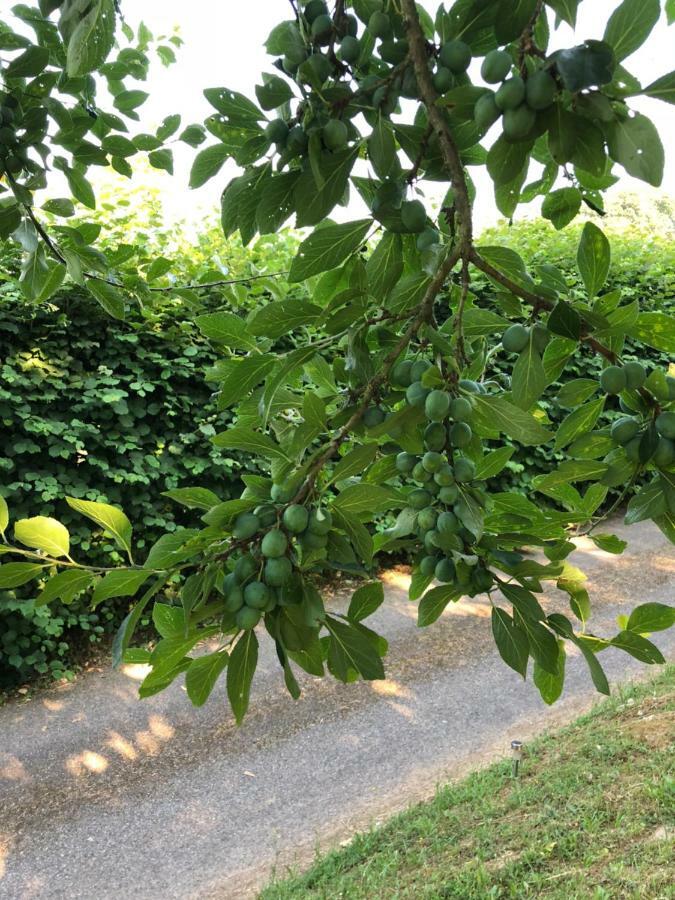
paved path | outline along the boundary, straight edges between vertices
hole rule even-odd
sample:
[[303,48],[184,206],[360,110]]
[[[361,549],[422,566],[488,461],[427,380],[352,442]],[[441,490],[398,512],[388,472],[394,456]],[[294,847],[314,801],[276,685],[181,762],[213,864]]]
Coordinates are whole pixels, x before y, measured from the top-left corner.
[[[415,605],[406,601],[406,576],[394,571],[387,576],[388,601],[375,618],[390,640],[386,682],[345,686],[303,679],[304,698],[294,704],[282,689],[274,657],[265,652],[255,683],[250,713],[241,729],[234,728],[221,685],[205,708],[193,710],[180,684],[146,702],[135,699],[139,671],[91,673],[75,683],[0,709],[0,898],[15,900],[153,900],[250,897],[274,866],[308,862],[317,846],[328,846],[397,809],[432,793],[436,784],[505,752],[512,738],[524,739],[546,726],[567,720],[596,700],[582,659],[570,658],[564,699],[551,710],[543,705],[530,681],[525,684],[499,661],[491,638],[488,607],[481,601],[463,601],[451,608],[435,626],[420,632],[415,628]],[[622,557],[612,557],[583,542],[572,560],[588,572],[595,611],[591,624],[596,633],[611,632],[616,615],[643,601],[673,602],[675,563],[672,548],[651,523],[630,529],[631,549]],[[618,651],[607,651],[602,660],[612,681],[640,676],[648,669]],[[669,659],[675,657],[675,630],[655,638]]]

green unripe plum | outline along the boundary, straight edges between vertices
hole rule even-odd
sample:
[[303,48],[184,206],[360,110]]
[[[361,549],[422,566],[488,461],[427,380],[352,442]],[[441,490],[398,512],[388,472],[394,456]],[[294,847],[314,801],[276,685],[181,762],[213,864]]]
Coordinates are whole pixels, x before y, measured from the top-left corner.
[[557,85],[553,77],[547,71],[538,71],[529,76],[526,83],[526,102],[529,108],[536,111],[544,110],[550,107],[554,103],[558,90]]
[[255,608],[244,606],[237,612],[235,620],[238,627],[244,630],[251,630],[258,624],[261,618],[261,611]]
[[395,181],[385,181],[377,190],[371,208],[374,216],[390,214],[401,207],[403,193],[401,185]]
[[455,503],[459,497],[459,490],[456,484],[442,487],[439,493],[439,498],[445,505],[451,505]]
[[269,586],[276,587],[281,587],[287,582],[292,573],[292,565],[290,560],[286,557],[268,559],[264,568],[264,577],[265,581]]
[[432,421],[440,422],[448,416],[451,398],[447,392],[439,390],[432,390],[426,398],[425,403],[425,413],[428,419]]
[[600,384],[603,390],[609,394],[617,394],[626,389],[626,375],[621,367],[614,365],[610,365],[601,372],[600,379]]
[[525,104],[523,104],[515,109],[508,109],[504,112],[503,123],[503,132],[506,138],[517,141],[524,138],[530,133],[536,122],[536,113]]
[[236,562],[234,570],[234,575],[238,583],[242,583],[254,575],[257,570],[257,562],[251,554],[244,554]]
[[625,452],[628,460],[634,463],[640,463],[640,447],[642,439],[642,435],[638,435],[628,442],[624,447]]
[[632,361],[624,364],[623,369],[626,379],[626,387],[630,390],[636,390],[643,386],[647,377],[645,368],[638,362]]
[[467,447],[471,442],[473,435],[472,430],[468,424],[463,422],[456,422],[449,428],[449,438],[450,442],[454,447],[463,448]]
[[455,481],[453,469],[448,463],[444,463],[442,467],[434,474],[434,481],[440,488],[451,486],[449,485],[454,485]]
[[531,332],[533,344],[535,348],[539,353],[543,353],[549,343],[550,335],[548,328],[543,323],[537,322],[532,327]]
[[376,407],[370,407],[364,412],[362,421],[367,428],[373,428],[378,426],[385,420],[386,416],[385,412],[380,407],[374,406]]
[[428,371],[431,367],[431,363],[425,359],[419,359],[414,362],[412,368],[411,373],[413,381],[420,381],[426,371]]
[[495,95],[495,102],[498,108],[503,111],[517,109],[524,101],[526,92],[525,83],[520,76],[514,76],[503,83],[497,91]]
[[439,57],[441,64],[455,74],[460,74],[466,71],[471,63],[472,55],[470,46],[464,42],[459,40],[452,40],[443,44],[440,50]]
[[367,28],[373,36],[381,39],[388,38],[392,32],[391,22],[388,15],[382,11],[373,12],[368,21]]
[[260,530],[261,524],[259,518],[253,513],[247,512],[239,515],[235,520],[232,533],[235,538],[239,540],[244,540],[250,538]]
[[439,94],[443,94],[449,90],[453,86],[454,80],[452,72],[447,68],[443,66],[439,66],[432,79],[433,85],[435,89]]
[[419,565],[420,572],[423,576],[428,577],[433,575],[438,561],[438,557],[429,555],[422,558]]
[[0,109],[0,123],[4,126],[9,126],[14,122],[15,116],[14,110],[7,106],[3,105]]
[[330,150],[339,150],[345,147],[348,141],[348,131],[347,127],[343,121],[337,119],[333,119],[324,126],[322,133],[323,144]]
[[392,40],[388,39],[382,41],[379,50],[379,54],[381,59],[394,65],[400,63],[406,58],[408,51],[408,42],[405,40]]
[[411,371],[414,363],[410,360],[402,360],[393,368],[391,379],[393,385],[404,387],[409,387],[412,382],[412,378]]
[[502,50],[496,49],[489,52],[484,59],[481,68],[481,76],[486,83],[495,84],[504,81],[510,72],[513,62],[509,52]]
[[239,586],[234,586],[229,589],[225,597],[224,607],[227,612],[236,613],[244,604],[244,599],[243,592]]
[[330,15],[323,14],[316,17],[312,23],[311,28],[311,35],[314,41],[320,44],[328,44],[332,33],[333,23]]
[[434,530],[430,530],[424,534],[423,539],[423,545],[426,552],[430,555],[435,555],[438,548],[437,547],[435,542],[435,538],[437,534]]
[[435,576],[438,581],[445,583],[450,583],[455,581],[456,573],[455,567],[451,559],[443,558],[437,564],[435,568]]
[[260,610],[264,608],[269,599],[269,589],[263,582],[257,581],[253,581],[246,586],[243,593],[245,605],[251,608]]
[[451,400],[449,412],[451,417],[458,422],[466,422],[471,418],[472,408],[470,401],[463,397],[456,397]]
[[341,33],[352,37],[356,37],[358,30],[358,20],[354,15],[348,14],[343,17],[341,28]]
[[423,465],[421,461],[415,465],[412,471],[412,476],[413,480],[419,483],[425,483],[432,480],[432,473],[428,472]]
[[440,534],[458,534],[460,527],[460,523],[456,516],[453,512],[442,512],[438,518],[436,527]]
[[254,508],[254,513],[259,519],[261,528],[269,528],[276,520],[276,508],[270,504],[264,504]]
[[471,481],[475,476],[475,463],[471,460],[465,457],[456,458],[454,465],[455,478],[458,483],[465,483]]
[[287,530],[293,534],[298,534],[302,532],[307,528],[309,520],[309,513],[307,509],[301,505],[294,504],[286,508],[283,515],[283,523]]
[[327,535],[317,534],[307,530],[300,538],[300,543],[304,551],[308,551],[322,549],[327,545],[328,539]]
[[640,425],[639,421],[631,417],[624,417],[614,422],[611,428],[611,436],[614,441],[623,446],[636,437],[640,429]]
[[406,401],[412,406],[417,407],[421,407],[425,406],[425,402],[430,392],[429,389],[425,388],[419,381],[414,381],[408,388],[406,392]]
[[276,119],[269,122],[265,129],[265,134],[270,143],[283,144],[286,140],[289,133],[289,129],[287,123],[282,119]]
[[660,437],[656,449],[652,458],[652,462],[660,469],[667,469],[675,460],[675,442],[667,437]]
[[299,63],[294,63],[292,59],[285,55],[282,59],[282,67],[285,72],[291,76],[295,76],[297,72],[299,67]]
[[655,421],[656,428],[658,432],[662,437],[670,439],[675,439],[675,411],[664,411],[658,415]]
[[440,470],[441,467],[445,461],[443,456],[439,452],[433,451],[427,451],[424,455],[422,461],[422,465],[427,472],[432,474]]
[[351,35],[347,35],[341,40],[339,51],[339,56],[342,61],[348,64],[355,63],[359,58],[361,47],[359,40],[355,37]]
[[440,242],[440,237],[439,233],[435,228],[428,226],[418,235],[416,242],[417,249],[422,252],[434,246]]
[[482,592],[490,590],[494,581],[492,573],[483,568],[476,568],[471,577],[472,583],[478,592]]
[[419,94],[419,87],[416,76],[411,67],[405,70],[401,87],[401,93],[403,97],[410,99],[416,99]]
[[482,393],[481,386],[476,382],[472,380],[466,379],[462,379],[458,382],[458,386],[465,391],[470,393],[477,394]]
[[315,53],[305,62],[300,65],[299,72],[302,80],[310,82],[314,81],[325,82],[331,74],[332,70],[332,66],[328,58],[324,55],[320,53]]
[[314,509],[310,515],[308,529],[314,534],[327,536],[332,526],[332,516],[330,511],[322,509]]
[[507,352],[516,353],[521,353],[529,343],[530,333],[529,329],[520,323],[518,323],[509,327],[504,333],[502,340],[502,345]]
[[295,492],[295,488],[291,485],[285,484],[275,484],[272,485],[271,492],[271,497],[273,501],[280,503],[288,503],[292,498]]
[[420,511],[430,505],[432,498],[431,494],[426,489],[414,489],[408,497],[409,506],[416,510]]
[[390,85],[382,85],[374,91],[372,101],[374,107],[380,110],[384,116],[389,116],[395,111],[398,101],[398,95],[396,91],[391,89]]
[[482,95],[477,101],[474,108],[474,121],[481,131],[487,130],[501,117],[501,111],[496,102],[494,92],[490,92]]
[[310,0],[304,7],[303,14],[310,25],[320,16],[324,15],[328,15],[328,7],[323,0]]
[[666,380],[668,386],[669,394],[669,400],[675,400],[675,377],[667,375]]
[[425,532],[431,530],[435,527],[437,518],[438,518],[436,511],[432,507],[428,507],[421,510],[418,515],[418,526]]
[[426,210],[423,203],[417,200],[403,202],[401,206],[401,222],[408,232],[417,233],[422,232],[426,225]]
[[442,423],[438,422],[431,422],[426,428],[424,434],[424,443],[426,448],[431,451],[440,451],[446,446],[447,437],[445,429]]
[[308,137],[301,125],[297,124],[292,127],[289,132],[286,144],[286,148],[296,153],[302,153],[307,149],[308,143]]
[[276,558],[284,555],[288,547],[288,539],[284,532],[278,529],[273,529],[266,533],[261,543],[261,550],[263,555],[267,558]]
[[396,467],[399,472],[404,473],[408,473],[412,472],[418,462],[415,456],[407,452],[400,452],[396,458]]

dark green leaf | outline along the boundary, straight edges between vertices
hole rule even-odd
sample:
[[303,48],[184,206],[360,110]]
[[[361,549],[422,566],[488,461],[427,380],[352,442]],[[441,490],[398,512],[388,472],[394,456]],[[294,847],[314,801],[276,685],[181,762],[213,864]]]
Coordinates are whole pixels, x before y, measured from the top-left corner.
[[590,221],[584,225],[577,255],[577,265],[590,300],[595,297],[605,282],[609,271],[611,254],[609,242],[602,231]]
[[631,613],[625,630],[642,634],[665,630],[675,625],[675,607],[656,602],[651,602],[636,607]]
[[220,675],[228,663],[229,659],[227,652],[221,650],[198,658],[193,660],[186,674],[185,682],[187,694],[193,705],[198,707],[203,705],[210,695]]
[[338,266],[361,246],[372,223],[370,218],[337,225],[329,225],[317,229],[302,242],[292,263],[289,278],[289,282],[297,282]]
[[384,590],[381,581],[374,581],[359,587],[354,593],[350,602],[349,609],[347,614],[349,619],[353,621],[361,621],[374,613],[384,601]]
[[529,645],[527,637],[524,631],[516,625],[512,618],[503,610],[497,607],[492,608],[492,631],[500,655],[506,664],[525,678],[529,653]]

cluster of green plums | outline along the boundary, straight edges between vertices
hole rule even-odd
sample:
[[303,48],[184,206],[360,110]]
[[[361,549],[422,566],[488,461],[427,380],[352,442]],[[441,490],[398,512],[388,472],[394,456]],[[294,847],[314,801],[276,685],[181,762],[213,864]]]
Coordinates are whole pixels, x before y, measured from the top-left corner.
[[538,322],[529,327],[519,323],[514,324],[507,328],[502,337],[502,346],[507,352],[514,353],[520,353],[527,348],[531,341],[535,349],[540,353],[544,351],[550,339],[550,334],[546,326]]
[[481,69],[482,78],[489,84],[500,84],[496,90],[489,90],[480,97],[476,103],[474,114],[475,122],[482,131],[488,130],[501,116],[503,133],[508,140],[517,141],[529,137],[534,128],[538,114],[552,106],[559,91],[557,82],[550,72],[543,68],[529,74],[524,78],[519,74],[512,75],[513,58],[507,50],[497,49],[488,53],[484,58]]
[[405,390],[406,401],[413,407],[423,408],[427,423],[423,433],[424,452],[418,455],[403,450],[396,456],[396,466],[402,477],[415,485],[407,497],[409,507],[416,515],[416,532],[425,550],[418,563],[420,572],[426,576],[433,576],[440,582],[453,584],[464,593],[471,595],[489,590],[493,583],[493,577],[474,552],[475,537],[463,525],[460,504],[469,498],[484,509],[489,499],[482,483],[476,479],[476,466],[473,459],[463,453],[475,440],[470,423],[473,409],[469,394],[483,392],[485,387],[469,380],[460,380],[452,390],[436,387],[427,387],[425,382],[434,381],[439,371],[426,359],[407,359],[398,363],[392,371],[391,382],[394,387]]
[[[641,418],[637,416],[624,416],[615,421],[611,428],[611,437],[618,445],[622,446],[628,459],[633,463],[641,463],[641,451],[647,423]],[[675,412],[666,410],[658,414],[654,420],[654,425],[659,438],[649,460],[659,469],[667,469],[675,463]]]
[[297,548],[306,553],[325,547],[332,524],[332,514],[326,509],[290,503],[293,489],[287,486],[274,484],[272,490],[272,500],[285,505],[263,504],[248,512],[241,513],[235,520],[232,529],[233,538],[245,545],[231,572],[225,576],[223,587],[226,613],[234,616],[238,628],[250,629],[256,626],[265,612],[271,612],[278,605],[289,605],[301,602],[301,580],[295,565]]
[[8,173],[13,176],[19,175],[27,165],[26,147],[17,133],[21,118],[21,111],[20,106],[16,98],[9,94],[0,95],[0,176]]

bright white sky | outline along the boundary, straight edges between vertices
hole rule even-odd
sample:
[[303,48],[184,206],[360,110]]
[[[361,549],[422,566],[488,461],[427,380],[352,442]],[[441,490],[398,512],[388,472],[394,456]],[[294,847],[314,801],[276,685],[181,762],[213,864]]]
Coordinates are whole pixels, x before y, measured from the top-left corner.
[[[258,0],[250,7],[245,3],[219,0],[134,0],[121,3],[129,25],[136,28],[141,18],[156,35],[171,33],[176,26],[185,42],[178,52],[178,62],[168,69],[154,65],[149,82],[151,98],[141,109],[143,130],[148,130],[166,115],[177,112],[182,114],[184,124],[202,121],[212,110],[201,94],[203,88],[224,86],[251,96],[261,71],[270,71],[271,58],[265,53],[263,44],[272,27],[281,19],[291,17],[289,0]],[[168,182],[169,176],[158,175],[158,182],[168,193],[167,214],[194,222],[217,204],[220,191],[235,169],[226,169],[197,192],[187,190],[189,166],[194,151],[176,143],[176,176]],[[663,14],[646,44],[624,63],[644,86],[672,69],[675,58],[675,24],[669,29]],[[553,33],[550,49],[569,46],[588,38],[601,38],[609,17],[618,4],[617,0],[586,0],[580,4],[576,36],[566,24]],[[666,171],[661,191],[675,196],[675,116],[672,105],[647,98],[633,98],[632,106],[652,118],[660,132],[666,151]],[[488,176],[481,171],[482,177],[477,178],[478,195],[476,216],[479,227],[491,224],[500,217],[494,206],[492,186]],[[641,183],[627,177],[621,180],[620,190],[655,192]],[[351,204],[346,216],[355,217],[363,211]],[[423,0],[423,4],[433,13],[438,4]],[[472,168],[473,176],[480,170]]]

